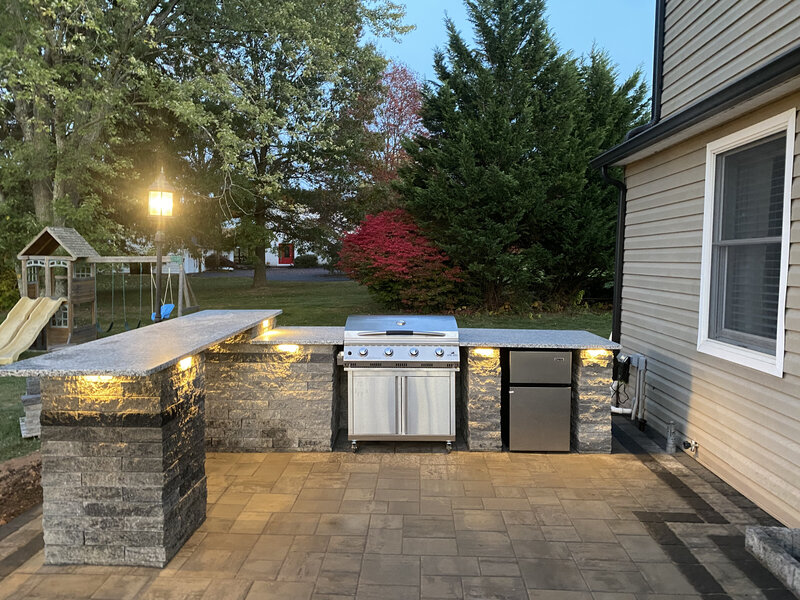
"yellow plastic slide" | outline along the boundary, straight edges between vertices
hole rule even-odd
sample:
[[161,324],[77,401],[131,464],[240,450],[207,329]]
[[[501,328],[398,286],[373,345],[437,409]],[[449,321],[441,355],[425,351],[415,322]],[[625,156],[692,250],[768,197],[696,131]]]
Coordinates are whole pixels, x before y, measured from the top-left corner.
[[62,298],[55,299],[47,298],[40,298],[35,301],[32,310],[28,311],[28,316],[18,328],[13,338],[6,344],[0,348],[0,365],[10,364],[18,359],[19,355],[30,347],[35,341],[41,331],[47,324],[66,299]]
[[26,297],[22,297],[6,316],[6,318],[0,326],[0,349],[6,346],[14,337],[41,298],[34,299]]

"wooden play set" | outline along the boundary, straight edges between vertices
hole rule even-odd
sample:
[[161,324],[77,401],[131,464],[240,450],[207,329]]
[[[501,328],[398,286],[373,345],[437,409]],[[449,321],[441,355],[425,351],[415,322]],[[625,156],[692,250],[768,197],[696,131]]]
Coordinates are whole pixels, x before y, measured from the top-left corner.
[[[19,282],[20,300],[0,326],[0,365],[12,362],[31,346],[48,350],[61,346],[81,343],[98,338],[98,333],[109,333],[114,323],[115,277],[121,278],[124,329],[134,329],[142,324],[143,285],[146,279],[150,292],[150,319],[154,317],[154,266],[157,259],[153,256],[101,256],[75,229],[63,227],[46,227],[18,254],[21,264]],[[175,308],[172,281],[175,274],[177,281],[177,316],[198,310],[197,302],[184,270],[182,256],[168,256],[162,258],[166,283],[162,309],[162,318],[168,318]],[[101,270],[110,275],[111,289],[111,323],[104,328],[99,322],[97,299],[97,280]],[[139,314],[136,321],[128,321],[125,285],[125,276],[139,278]]]

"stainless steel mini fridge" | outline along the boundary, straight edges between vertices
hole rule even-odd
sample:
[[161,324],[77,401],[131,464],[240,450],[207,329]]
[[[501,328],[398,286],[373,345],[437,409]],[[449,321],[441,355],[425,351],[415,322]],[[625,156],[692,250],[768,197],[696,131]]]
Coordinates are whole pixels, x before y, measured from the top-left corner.
[[571,352],[535,351],[509,351],[509,451],[570,451],[571,400],[571,381],[572,377]]

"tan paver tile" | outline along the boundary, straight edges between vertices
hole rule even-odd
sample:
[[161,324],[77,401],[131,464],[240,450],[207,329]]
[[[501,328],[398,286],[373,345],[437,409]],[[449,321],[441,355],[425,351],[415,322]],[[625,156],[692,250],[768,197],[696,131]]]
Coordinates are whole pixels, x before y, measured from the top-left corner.
[[357,573],[339,572],[322,572],[317,579],[314,594],[321,594],[354,595],[357,590],[359,577]]
[[458,555],[458,550],[455,538],[415,538],[403,537],[402,550],[403,555]]
[[296,535],[289,551],[292,552],[326,552],[330,538],[329,536],[307,535]]
[[267,494],[254,494],[244,509],[252,512],[290,512],[296,498],[296,494],[276,493],[269,493]]
[[370,519],[370,515],[366,514],[322,514],[316,532],[319,535],[352,535],[365,536],[368,531]]
[[41,598],[49,600],[64,599],[90,598],[102,585],[107,579],[109,575],[53,574],[51,575],[39,575],[35,576],[38,581],[28,593],[25,598]]
[[368,553],[385,554],[400,554],[403,550],[403,531],[399,529],[390,529],[370,528],[369,532],[367,536],[365,551]]
[[356,599],[359,600],[419,600],[420,596],[420,587],[405,586],[364,584],[359,583]]
[[415,557],[395,555],[385,555],[365,554],[363,559],[359,582],[361,584],[387,586],[397,585],[402,586],[416,586],[420,580],[420,557]]
[[251,534],[215,533],[209,533],[200,543],[199,548],[206,548],[245,551],[251,549],[259,539],[258,535]]
[[294,536],[286,535],[262,534],[251,547],[248,556],[249,559],[271,560],[283,560],[286,556],[294,540]]
[[377,489],[406,490],[420,490],[420,479],[416,478],[411,479],[407,478],[403,479],[399,478],[391,478],[379,477],[377,480]]
[[292,507],[291,512],[296,513],[312,513],[316,514],[325,513],[333,513],[338,512],[341,504],[341,500],[302,500],[298,499]]
[[286,557],[276,579],[282,581],[314,582],[319,574],[324,556],[324,553],[299,552],[289,552]]
[[493,598],[502,598],[505,600],[528,600],[528,595],[525,586],[521,577],[464,577],[462,580],[464,598],[472,599]]
[[510,539],[506,533],[490,531],[456,531],[456,537],[459,554],[463,556],[484,556],[509,557],[514,555]]
[[322,567],[322,572],[336,572],[359,573],[361,569],[361,565],[363,557],[362,553],[329,553],[324,556]]
[[328,553],[363,553],[365,548],[366,539],[366,535],[360,536],[334,535],[330,537],[328,549]]
[[345,494],[345,488],[317,488],[305,487],[298,496],[298,500],[334,500],[341,501]]
[[420,503],[420,515],[452,515],[453,510],[451,503],[451,498],[447,497],[422,497]]
[[200,600],[244,600],[246,597],[252,585],[252,581],[238,580],[224,580],[222,581],[212,581],[202,596]]
[[283,560],[272,560],[248,557],[242,564],[236,574],[236,578],[247,581],[260,580],[275,580],[283,564]]
[[277,513],[273,513],[268,523],[265,531],[269,534],[302,535],[311,535],[315,533],[319,522],[319,514]]
[[277,600],[275,599],[310,600],[314,587],[314,583],[292,582],[275,582],[255,581],[246,597],[246,600]]
[[573,525],[582,541],[587,542],[614,542],[615,538],[614,534],[608,525],[611,521],[596,519],[572,519]]
[[133,600],[139,597],[139,593],[146,585],[150,583],[154,576],[139,576],[117,575],[111,575],[95,593],[91,596],[92,600]]
[[370,529],[378,528],[391,529],[402,529],[404,516],[402,515],[392,515],[372,514],[370,520]]
[[541,559],[521,559],[519,565],[527,588],[531,589],[584,591],[588,589],[579,570],[573,560]]
[[410,538],[435,537],[441,537],[450,538],[455,537],[454,517],[446,516],[439,516],[405,515],[403,523],[403,536]]
[[463,591],[461,583],[461,578],[456,576],[428,575],[423,575],[421,582],[421,598],[452,599],[459,599],[463,598]]
[[542,541],[536,540],[513,540],[512,543],[515,553],[518,558],[539,558],[562,559],[567,559],[571,558],[571,554],[565,542]]
[[515,577],[520,577],[520,571],[516,560],[509,558],[502,558],[482,557],[478,559],[479,561],[480,571],[482,576]]
[[616,519],[616,514],[606,502],[599,500],[571,500],[565,499],[561,501],[562,506],[569,517],[577,519]]
[[582,574],[590,590],[594,591],[611,592],[646,593],[652,591],[649,585],[638,571],[606,571],[584,570]]
[[200,598],[211,583],[211,579],[205,578],[193,577],[188,579],[182,578],[158,578],[149,585],[138,598],[142,600],[186,600]]
[[551,541],[578,542],[583,541],[576,529],[572,526],[542,526],[541,530],[546,540]]
[[500,511],[476,510],[454,510],[453,514],[455,529],[458,530],[481,531],[495,531],[506,532],[506,524]]
[[477,576],[480,576],[480,569],[477,557],[454,556],[453,557],[429,556],[421,556],[422,574],[427,575]]

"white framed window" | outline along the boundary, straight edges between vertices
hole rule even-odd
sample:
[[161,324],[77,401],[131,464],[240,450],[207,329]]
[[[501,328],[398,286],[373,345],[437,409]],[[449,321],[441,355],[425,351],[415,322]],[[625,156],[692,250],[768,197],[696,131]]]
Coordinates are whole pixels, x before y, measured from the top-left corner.
[[785,327],[784,323],[789,254],[791,206],[791,190],[796,111],[793,109],[713,142],[707,145],[698,339],[698,351],[780,377],[783,373]]

